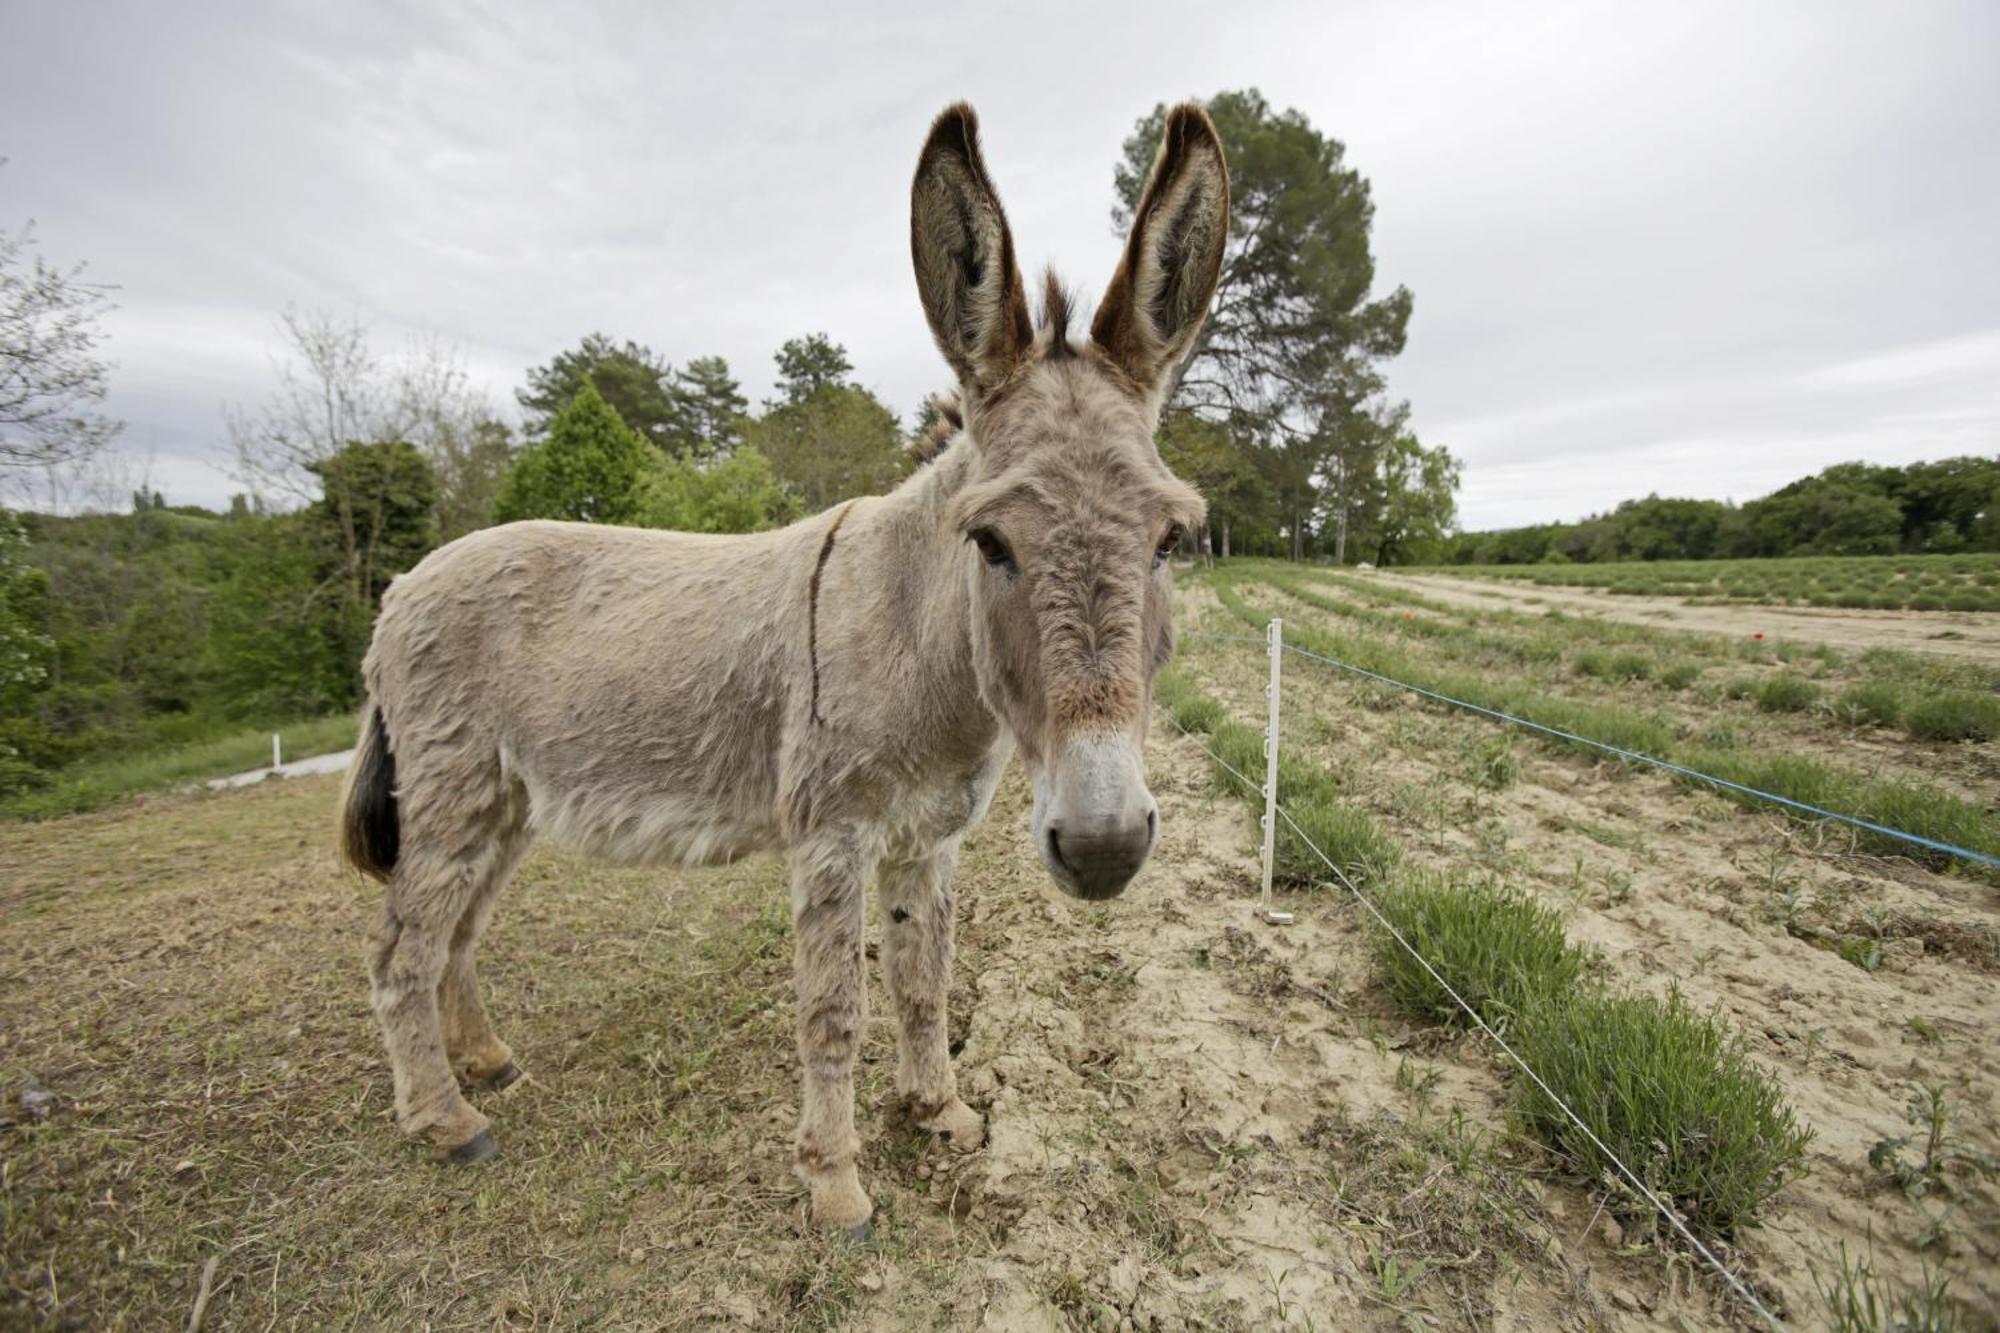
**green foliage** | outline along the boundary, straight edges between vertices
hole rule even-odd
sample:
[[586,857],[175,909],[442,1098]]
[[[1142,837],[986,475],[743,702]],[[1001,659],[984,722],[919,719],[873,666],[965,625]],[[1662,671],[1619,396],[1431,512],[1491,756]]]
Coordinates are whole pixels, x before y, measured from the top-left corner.
[[796,406],[825,388],[849,385],[852,366],[845,348],[823,333],[813,333],[785,341],[775,355],[779,376],[779,404]]
[[[1549,1088],[1525,1080],[1517,1084],[1519,1113],[1525,1125],[1570,1159],[1585,1180],[1616,1179],[1607,1148],[1657,1193],[1677,1206],[1696,1231],[1728,1237],[1753,1222],[1758,1211],[1787,1181],[1805,1172],[1804,1153],[1813,1131],[1799,1125],[1776,1086],[1754,1066],[1717,1019],[1695,1012],[1675,990],[1664,1001],[1587,990],[1527,1007],[1513,1027],[1516,1050]],[[1587,1137],[1564,1115],[1556,1099],[1568,1105],[1596,1138]]]
[[587,382],[551,422],[545,439],[523,450],[502,486],[495,513],[499,522],[533,518],[605,523],[633,523],[639,518],[644,482],[661,467],[661,455],[625,422],[593,385]]
[[[1385,399],[1382,363],[1403,349],[1413,298],[1403,287],[1378,296],[1370,233],[1374,213],[1367,181],[1345,161],[1344,145],[1318,131],[1299,111],[1276,111],[1255,89],[1221,92],[1206,103],[1230,163],[1232,222],[1214,307],[1195,352],[1172,387],[1162,444],[1211,496],[1217,549],[1394,562],[1433,557],[1454,521],[1459,466],[1445,449],[1424,447],[1410,429],[1406,409]],[[1161,105],[1135,127],[1114,170],[1114,226],[1127,230],[1163,134],[1166,108]]]
[[[1375,954],[1395,999],[1409,1010],[1444,1024],[1465,1024],[1467,1017],[1450,995],[1455,990],[1489,1026],[1506,1027],[1528,1006],[1565,997],[1583,978],[1586,958],[1566,940],[1560,916],[1526,895],[1499,889],[1480,889],[1424,875],[1406,874],[1377,892],[1377,906],[1411,948],[1406,948],[1384,929],[1377,932]],[[1411,949],[1429,963],[1436,975],[1411,955]]]
[[[1722,502],[1651,497],[1621,503],[1613,512],[1579,521],[1463,535],[1454,540],[1445,559],[1454,564],[1533,564],[1558,558],[1565,563],[1652,562],[1802,556],[1841,557],[2000,550],[2000,459],[1961,457],[1897,468],[1842,463],[1737,508]],[[1996,609],[1995,602],[1964,592],[1962,607],[1952,606],[1949,595],[1912,588],[1869,592],[1827,585],[1814,593],[1800,586],[1794,595],[1817,604],[1861,607],[1917,605],[1917,598],[1935,602],[1937,609]]]
[[704,469],[686,455],[669,460],[642,482],[634,520],[642,526],[701,533],[743,533],[780,526],[795,517],[799,502],[778,480],[767,458],[746,445]]
[[1643,680],[1651,675],[1653,663],[1647,655],[1635,652],[1617,652],[1601,649],[1587,649],[1576,658],[1574,666],[1578,674],[1613,681]]
[[344,750],[355,743],[355,718],[344,712],[325,717],[245,727],[237,725],[216,736],[169,747],[131,751],[74,765],[29,787],[0,790],[0,818],[42,819],[100,808],[126,796],[253,770],[269,762],[272,732],[279,733],[287,761]]
[[677,451],[696,460],[725,458],[740,444],[748,405],[724,358],[716,356],[694,358],[673,374],[670,392],[678,419],[670,453]]
[[907,473],[909,462],[895,416],[867,390],[847,384],[824,383],[780,404],[749,425],[746,432],[749,444],[768,459],[774,474],[801,497],[808,512],[816,512],[847,498],[887,491]]
[[1946,691],[1929,695],[1908,706],[1901,720],[1910,734],[1919,738],[1943,741],[1988,741],[2000,735],[2000,698],[1968,691]]
[[1829,1333],[1954,1333],[1961,1325],[1948,1297],[1949,1281],[1941,1271],[1934,1271],[1925,1262],[1921,1289],[1894,1293],[1876,1273],[1869,1259],[1850,1256],[1843,1240],[1837,1270],[1824,1280],[1815,1268],[1812,1278],[1825,1308]]
[[649,348],[632,342],[616,343],[601,333],[588,334],[576,349],[558,354],[547,365],[534,368],[527,373],[528,386],[515,394],[526,415],[529,436],[538,438],[552,431],[559,416],[588,388],[614,411],[620,421],[660,448],[667,449],[686,442],[681,436],[682,420],[671,391],[672,366]]
[[[1364,812],[1341,798],[1336,782],[1320,766],[1283,755],[1278,778],[1280,801],[1291,821],[1281,820],[1276,837],[1275,872],[1294,884],[1324,883],[1330,873],[1319,852],[1358,884],[1371,884],[1387,877],[1399,860],[1399,852]],[[1154,684],[1156,698],[1180,727],[1204,737],[1213,755],[1217,783],[1252,801],[1261,815],[1261,786],[1265,764],[1262,733],[1228,720],[1222,708],[1176,671],[1161,671]]]
[[1897,683],[1885,681],[1861,681],[1841,691],[1833,706],[1834,716],[1851,725],[1893,726],[1900,723],[1907,705],[1905,687]]
[[1819,698],[1819,687],[1808,678],[1788,671],[1780,671],[1761,682],[1756,688],[1754,697],[1758,708],[1767,712],[1799,712],[1811,707]]

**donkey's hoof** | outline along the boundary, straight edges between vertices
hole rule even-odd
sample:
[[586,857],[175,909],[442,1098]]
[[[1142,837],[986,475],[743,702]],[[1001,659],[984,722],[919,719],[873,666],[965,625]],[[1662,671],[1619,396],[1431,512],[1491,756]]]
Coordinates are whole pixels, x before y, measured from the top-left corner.
[[485,1078],[482,1083],[489,1092],[505,1092],[523,1078],[523,1072],[516,1063],[510,1060],[500,1068]]
[[920,1127],[943,1138],[951,1150],[958,1153],[969,1153],[978,1149],[984,1141],[984,1119],[955,1096],[934,1116],[919,1123]]
[[843,1229],[841,1235],[848,1244],[859,1246],[868,1243],[872,1233],[872,1218],[862,1222],[857,1225]]
[[471,1139],[449,1150],[445,1155],[446,1161],[454,1165],[472,1165],[491,1159],[499,1153],[497,1139],[489,1128],[481,1131]]

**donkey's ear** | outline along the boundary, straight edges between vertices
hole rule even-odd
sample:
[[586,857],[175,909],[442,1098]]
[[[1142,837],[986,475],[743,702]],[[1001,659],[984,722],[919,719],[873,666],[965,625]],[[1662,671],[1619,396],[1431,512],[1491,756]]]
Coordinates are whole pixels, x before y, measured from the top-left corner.
[[1092,339],[1148,393],[1157,393],[1200,332],[1219,278],[1229,222],[1229,175],[1221,144],[1208,114],[1195,103],[1183,103],[1168,113],[1162,142],[1136,211],[1124,255],[1092,323]]
[[975,389],[990,390],[1003,381],[1026,355],[1033,339],[1033,329],[1006,219],[979,150],[977,117],[969,105],[960,102],[946,109],[935,121],[921,155],[912,187],[911,245],[918,288],[929,324],[942,353],[962,380]]

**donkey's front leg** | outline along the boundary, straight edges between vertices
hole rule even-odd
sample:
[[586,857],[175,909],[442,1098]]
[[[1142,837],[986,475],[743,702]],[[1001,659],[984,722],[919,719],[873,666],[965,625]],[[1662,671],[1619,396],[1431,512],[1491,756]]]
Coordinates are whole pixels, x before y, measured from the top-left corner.
[[797,1040],[802,1072],[802,1105],[794,1169],[810,1190],[812,1219],[816,1225],[844,1230],[857,1241],[867,1236],[873,1206],[860,1185],[856,1165],[860,1145],[854,1122],[853,1062],[865,1026],[864,927],[863,887],[874,866],[875,850],[863,831],[850,829],[820,831],[792,848],[791,867],[795,948]]
[[884,863],[879,872],[879,904],[882,916],[881,964],[886,985],[896,1010],[899,1030],[899,1062],[895,1085],[919,1127],[943,1135],[957,1151],[972,1151],[983,1141],[983,1119],[959,1099],[948,1049],[948,1000],[953,953],[954,901],[951,879],[956,857],[955,841],[936,848],[931,855],[909,861]]

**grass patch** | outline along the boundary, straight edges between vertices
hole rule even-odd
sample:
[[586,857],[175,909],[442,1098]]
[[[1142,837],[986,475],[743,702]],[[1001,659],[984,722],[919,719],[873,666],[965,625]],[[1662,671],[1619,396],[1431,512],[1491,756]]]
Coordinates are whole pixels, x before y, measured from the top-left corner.
[[353,714],[343,713],[276,726],[249,728],[224,737],[145,754],[84,762],[58,772],[50,784],[14,795],[0,804],[0,818],[42,819],[100,808],[127,796],[251,770],[269,764],[272,731],[279,732],[287,760],[336,752],[354,745],[357,724]]
[[1385,930],[1377,930],[1375,953],[1395,1000],[1412,1011],[1444,1023],[1463,1024],[1466,1016],[1445,988],[1448,983],[1487,1024],[1503,1028],[1528,1005],[1564,997],[1577,986],[1586,969],[1585,955],[1566,940],[1560,915],[1524,894],[1508,890],[1472,888],[1425,875],[1408,875],[1377,893],[1378,907],[1404,939],[1436,969],[1436,978]]
[[1764,680],[1757,688],[1754,696],[1757,707],[1764,712],[1801,712],[1811,707],[1819,699],[1820,689],[1813,681],[1790,672],[1781,672]]
[[1948,691],[1930,695],[1909,706],[1902,719],[1910,735],[1923,739],[1943,741],[1986,741],[2000,735],[2000,698],[1964,691]]
[[1843,722],[1852,725],[1894,726],[1901,722],[1906,706],[1906,691],[1902,686],[1886,681],[1863,681],[1850,686],[1841,692],[1833,704],[1834,715]]
[[1578,674],[1618,682],[1647,679],[1652,673],[1652,660],[1645,655],[1634,651],[1615,652],[1599,649],[1590,649],[1578,655],[1573,665]]
[[[1313,846],[1360,885],[1382,880],[1398,862],[1398,853],[1367,814],[1341,798],[1336,782],[1319,766],[1303,763],[1281,752],[1278,786],[1282,806],[1297,828],[1281,819],[1277,830],[1274,872],[1296,885],[1324,882],[1327,867]],[[1177,725],[1204,738],[1210,749],[1218,783],[1238,793],[1261,814],[1261,788],[1266,764],[1263,733],[1227,719],[1220,704],[1175,670],[1161,672],[1154,685],[1156,697]]]
[[[1674,1203],[1697,1232],[1730,1237],[1753,1222],[1759,1209],[1789,1180],[1805,1173],[1804,1153],[1813,1131],[1799,1124],[1775,1085],[1752,1065],[1718,1019],[1697,1012],[1674,990],[1665,1002],[1587,990],[1563,1000],[1532,1006],[1515,1025],[1517,1051],[1597,1138],[1661,1197]],[[1602,1148],[1577,1129],[1542,1088],[1523,1080],[1518,1110],[1525,1124],[1567,1157],[1583,1178],[1596,1181],[1616,1172]]]

